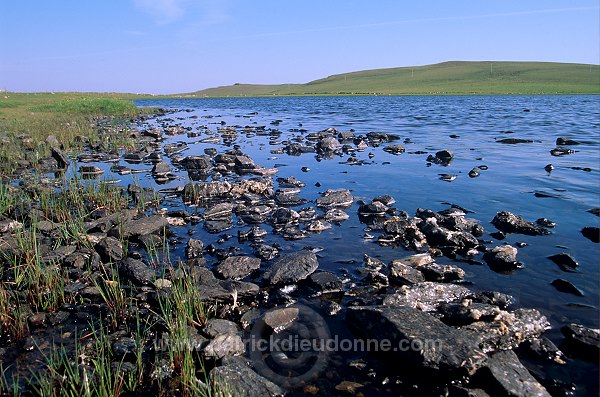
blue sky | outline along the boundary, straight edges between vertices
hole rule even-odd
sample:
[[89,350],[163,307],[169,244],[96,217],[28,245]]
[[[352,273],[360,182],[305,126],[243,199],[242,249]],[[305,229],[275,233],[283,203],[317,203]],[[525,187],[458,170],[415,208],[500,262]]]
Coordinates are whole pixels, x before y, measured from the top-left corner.
[[383,0],[371,2],[352,0],[305,1],[241,0],[30,0],[26,1],[4,1],[0,9],[0,88],[12,91],[76,91],[176,93],[235,83],[301,83],[334,74],[365,69],[429,64],[450,60],[513,60],[600,63],[600,19],[599,2],[587,0],[417,1]]

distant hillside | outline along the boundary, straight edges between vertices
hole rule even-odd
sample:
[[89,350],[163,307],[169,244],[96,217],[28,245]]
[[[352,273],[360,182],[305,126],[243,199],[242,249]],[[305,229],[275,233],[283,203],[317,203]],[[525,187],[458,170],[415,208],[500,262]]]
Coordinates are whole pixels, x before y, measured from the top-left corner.
[[478,62],[452,61],[432,65],[369,70],[334,75],[304,84],[259,85],[255,84],[238,84],[213,88],[182,95],[201,97],[253,96],[292,95],[378,95],[459,94],[600,94],[600,65],[541,62],[507,62],[485,61]]

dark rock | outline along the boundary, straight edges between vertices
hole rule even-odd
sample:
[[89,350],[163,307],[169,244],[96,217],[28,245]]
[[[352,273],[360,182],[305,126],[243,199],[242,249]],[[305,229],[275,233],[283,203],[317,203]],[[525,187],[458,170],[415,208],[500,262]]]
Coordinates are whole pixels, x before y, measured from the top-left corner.
[[535,142],[533,140],[514,138],[506,138],[498,140],[495,142],[506,144],[512,144],[527,143],[531,143]]
[[574,271],[578,268],[578,263],[572,256],[565,252],[557,254],[546,257],[556,264],[562,269],[566,271]]
[[134,355],[137,349],[136,342],[133,338],[127,337],[120,337],[112,343],[112,351],[117,358],[121,359],[121,358]]
[[266,261],[272,260],[278,253],[280,251],[276,248],[272,246],[264,244],[260,244],[255,250],[255,252],[256,256]]
[[577,145],[581,144],[580,142],[573,140],[565,138],[560,137],[556,139],[556,145]]
[[574,150],[561,147],[558,147],[551,150],[550,153],[553,156],[562,156],[575,153],[576,151]]
[[210,384],[227,385],[227,390],[233,395],[241,397],[270,397],[283,396],[286,392],[278,386],[267,379],[259,375],[243,362],[235,361],[219,367],[212,369],[210,373]]
[[484,253],[483,258],[493,270],[502,271],[509,271],[517,269],[523,266],[518,262],[516,257],[518,252],[516,248],[509,245],[502,245],[489,250]]
[[471,339],[477,342],[480,348],[486,352],[501,350],[505,350],[514,349],[523,342],[537,338],[546,330],[550,328],[550,324],[545,316],[541,315],[539,311],[534,309],[518,309],[513,312],[501,311],[493,321],[479,321],[465,326],[461,328],[465,334],[469,334]]
[[384,298],[384,305],[402,305],[407,306],[428,312],[437,310],[438,306],[444,303],[448,303],[460,301],[472,293],[465,287],[455,284],[449,284],[430,282],[424,282],[410,286],[404,286],[398,289],[395,293]]
[[327,211],[325,215],[325,219],[330,222],[337,223],[339,223],[349,219],[349,215],[342,210],[340,209],[335,208]]
[[300,218],[299,214],[295,211],[291,209],[285,208],[279,208],[271,214],[270,223],[275,226],[282,226],[292,224],[296,224]]
[[225,259],[215,267],[215,272],[223,278],[239,280],[244,278],[260,268],[261,261],[260,259],[246,256],[232,256]]
[[373,201],[372,203],[368,204],[364,204],[360,206],[358,210],[359,214],[368,215],[381,215],[385,214],[386,211],[388,211],[389,207],[379,201]]
[[153,270],[143,262],[135,259],[127,258],[119,263],[119,270],[121,274],[136,284],[141,285],[152,285],[157,276]]
[[561,332],[565,337],[564,345],[565,347],[564,351],[569,354],[586,359],[593,362],[598,363],[600,354],[600,330],[590,328],[574,323],[561,327]]
[[109,235],[110,235],[119,239],[128,239],[134,237],[146,236],[160,231],[168,226],[168,222],[165,217],[158,215],[154,215],[149,217],[144,217],[134,220],[127,221],[122,224],[116,226],[110,230]]
[[429,155],[427,159],[427,161],[432,162],[437,164],[446,165],[450,164],[454,157],[454,154],[450,151],[445,149],[440,151],[436,152],[435,156]]
[[547,172],[551,172],[554,168],[555,167],[551,164],[547,164],[544,168],[545,171]]
[[44,327],[46,326],[48,317],[46,313],[42,312],[38,313],[31,314],[27,319],[30,328],[33,329]]
[[542,235],[547,235],[551,233],[548,230],[542,227],[538,226],[526,221],[521,217],[505,210],[504,212],[498,212],[492,221],[492,224],[501,231],[508,233],[516,233],[535,236]]
[[179,162],[184,166],[186,170],[201,171],[205,171],[209,170],[212,166],[211,160],[209,156],[204,155],[200,156],[190,156],[186,157]]
[[521,397],[551,397],[547,391],[529,372],[521,363],[515,353],[511,350],[494,353],[488,360],[484,368],[478,371],[477,375],[484,379],[482,381],[486,386],[486,390],[490,392],[494,395]]
[[505,309],[511,305],[516,301],[512,296],[495,291],[482,291],[469,296],[469,298],[475,302],[494,305],[500,307],[501,309]]
[[97,166],[80,166],[79,168],[79,172],[84,175],[99,175],[105,172],[104,171],[103,169]]
[[584,296],[583,292],[569,281],[562,279],[555,279],[555,280],[551,282],[551,285],[559,291],[565,293],[574,294],[572,295],[580,296]]
[[472,169],[468,172],[469,177],[474,178],[480,176],[480,169],[476,167]]
[[393,144],[395,145],[390,145],[385,147],[383,150],[389,153],[396,155],[400,154],[405,152],[405,147],[399,144]]
[[215,318],[210,318],[212,319],[207,320],[202,329],[203,333],[210,338],[214,338],[219,335],[226,334],[238,334],[240,331],[236,323],[228,320]]
[[310,286],[317,291],[322,293],[327,292],[337,291],[341,290],[343,284],[339,277],[334,274],[330,272],[321,271],[313,273],[308,277],[308,281]]
[[365,337],[390,341],[392,346],[408,345],[412,349],[399,349],[394,353],[404,362],[412,362],[425,370],[430,370],[444,376],[456,376],[472,374],[485,362],[486,356],[473,341],[456,328],[450,327],[431,315],[407,306],[378,306],[374,307],[349,307],[346,317],[346,322]]
[[440,282],[449,282],[461,280],[465,274],[464,270],[458,267],[450,265],[444,265],[444,266],[434,263],[430,263],[417,268],[424,276],[427,281]]
[[190,238],[187,243],[185,250],[185,254],[187,259],[192,259],[202,257],[203,250],[204,246],[202,241],[192,238]]
[[596,207],[598,208],[593,208],[589,210],[586,211],[597,216],[600,216],[600,208]]
[[448,247],[446,246],[458,247],[459,249],[466,250],[477,247],[479,243],[473,235],[467,232],[457,231],[453,231],[438,225],[436,218],[429,218],[419,225],[421,230],[425,235],[429,244],[439,247]]
[[318,233],[332,228],[332,225],[328,222],[324,220],[319,219],[317,220],[312,221],[306,226],[306,230],[310,232]]
[[353,202],[353,197],[350,191],[346,189],[342,189],[340,190],[327,190],[322,197],[318,198],[316,201],[317,206],[323,208],[327,209],[336,208],[347,208],[351,206]]
[[536,220],[536,224],[543,227],[550,228],[554,228],[556,225],[556,223],[552,221],[547,218],[540,218]]
[[52,147],[51,151],[51,155],[56,161],[58,165],[59,169],[67,169],[70,164],[70,161],[67,155],[60,149],[56,147]]
[[96,244],[95,248],[96,252],[100,255],[101,259],[104,263],[117,262],[123,259],[124,255],[123,247],[120,241],[113,237],[106,237]]
[[500,309],[494,305],[479,303],[472,303],[467,300],[460,303],[442,304],[438,310],[444,315],[444,322],[449,325],[458,326],[467,325],[477,321],[494,321],[500,313]]
[[279,284],[294,283],[304,279],[314,272],[318,266],[318,261],[316,256],[314,253],[307,251],[299,251],[294,253],[284,255],[277,259],[265,273],[263,277],[265,281],[272,285]]
[[245,350],[245,346],[240,336],[236,334],[222,334],[217,336],[208,343],[204,349],[204,356],[208,358],[217,360],[222,359],[225,357],[238,356],[244,354]]
[[596,227],[585,227],[581,230],[581,234],[586,238],[595,243],[600,243],[600,228]]
[[553,361],[559,364],[565,364],[565,356],[553,342],[542,335],[540,338],[535,339],[526,342],[521,345],[519,349],[526,353],[528,355],[536,358],[540,360]]

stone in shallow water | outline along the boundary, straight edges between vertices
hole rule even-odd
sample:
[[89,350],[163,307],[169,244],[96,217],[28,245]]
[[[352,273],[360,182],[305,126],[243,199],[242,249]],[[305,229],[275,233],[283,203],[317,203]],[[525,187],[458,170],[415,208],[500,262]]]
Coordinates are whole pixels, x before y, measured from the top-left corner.
[[283,396],[286,392],[275,384],[257,373],[253,370],[245,363],[239,360],[229,360],[225,365],[212,369],[210,373],[210,383],[227,385],[226,389],[233,395],[241,397],[268,397]]
[[227,258],[216,266],[215,271],[217,274],[223,278],[238,280],[242,279],[260,268],[261,261],[260,259],[246,256],[232,256]]
[[165,217],[158,215],[147,217],[143,217],[135,220],[125,221],[122,225],[118,225],[109,231],[109,235],[118,238],[126,239],[130,238],[143,236],[158,232],[168,226],[168,222]]
[[542,235],[547,235],[552,234],[548,230],[540,226],[538,226],[526,221],[521,217],[513,213],[506,211],[498,212],[492,221],[492,224],[501,231],[507,233],[516,233],[535,236]]
[[383,306],[367,307],[349,307],[346,318],[347,323],[357,331],[367,337],[391,342],[391,347],[408,346],[408,349],[398,349],[392,353],[402,360],[406,360],[419,366],[424,371],[431,371],[451,377],[472,374],[483,365],[487,357],[470,338],[457,329],[447,325],[428,313],[406,306]]
[[488,264],[492,269],[500,271],[508,271],[516,269],[523,266],[517,262],[516,258],[518,249],[509,245],[501,245],[503,246],[498,246],[484,253],[483,258]]
[[484,368],[483,368],[476,374],[481,377],[486,386],[486,391],[492,392],[492,395],[514,396],[523,397],[528,396],[551,397],[547,391],[529,372],[521,363],[516,354],[511,350],[494,353],[488,360]]
[[600,352],[600,330],[586,327],[578,324],[570,324],[561,328],[561,332],[565,336],[565,340],[564,344],[566,348],[565,351],[577,357],[581,357],[597,363]]
[[304,279],[316,270],[319,264],[316,256],[314,253],[307,251],[299,251],[294,253],[283,255],[275,261],[265,273],[263,277],[265,281],[272,285],[279,284],[294,283]]
[[353,197],[350,191],[346,189],[336,190],[332,190],[330,189],[325,192],[323,196],[318,198],[316,201],[317,206],[323,208],[327,209],[336,208],[347,208],[351,206],[353,202]]
[[236,356],[244,354],[245,350],[244,343],[239,335],[235,334],[221,334],[212,339],[205,348],[204,353],[205,357],[215,359],[221,359],[228,356]]
[[224,334],[235,334],[239,332],[237,324],[231,321],[223,319],[218,319],[214,318],[206,321],[206,322],[202,330],[204,334],[211,338],[214,338],[219,335]]
[[440,304],[459,301],[471,294],[471,291],[462,286],[454,284],[447,284],[431,282],[425,282],[409,286],[404,286],[400,288],[393,294],[389,295],[384,298],[384,305],[404,305],[424,311],[435,311]]
[[153,269],[152,269],[143,262],[132,258],[127,258],[119,263],[119,270],[122,274],[133,282],[139,285],[152,285],[156,278],[156,274]]

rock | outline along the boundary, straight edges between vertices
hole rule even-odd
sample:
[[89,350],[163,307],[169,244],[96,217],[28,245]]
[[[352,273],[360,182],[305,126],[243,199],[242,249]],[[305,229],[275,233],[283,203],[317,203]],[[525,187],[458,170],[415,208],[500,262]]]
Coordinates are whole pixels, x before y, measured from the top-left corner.
[[454,156],[454,154],[450,151],[445,149],[437,152],[436,152],[435,156],[430,155],[428,156],[427,161],[443,165],[447,165],[453,160]]
[[260,259],[246,256],[232,256],[225,259],[215,267],[215,271],[220,277],[230,279],[241,280],[260,268],[261,261]]
[[209,380],[210,384],[226,385],[226,390],[233,395],[241,397],[270,397],[283,396],[286,392],[278,386],[267,379],[259,375],[244,363],[238,361],[233,362],[229,362],[225,365],[212,369],[209,376]]
[[460,280],[464,278],[465,272],[460,268],[456,266],[450,265],[446,265],[442,266],[435,263],[431,263],[417,268],[424,276],[427,281],[440,282],[450,282]]
[[534,309],[518,309],[513,312],[501,311],[493,321],[480,321],[474,322],[461,328],[463,332],[470,335],[471,339],[476,342],[483,351],[488,352],[500,350],[508,350],[513,349],[522,343],[537,338],[550,327],[550,324],[545,316],[541,315],[539,311]]
[[420,253],[422,254],[417,254],[407,257],[400,259],[396,259],[391,263],[398,262],[411,267],[417,268],[434,262],[433,257],[428,253]]
[[556,139],[556,145],[577,145],[581,144],[580,142],[573,140],[565,138],[560,137]]
[[553,156],[562,156],[575,153],[576,151],[572,149],[569,149],[561,147],[558,147],[551,150],[550,153]]
[[522,267],[522,264],[518,263],[516,258],[518,249],[509,245],[503,245],[501,246],[497,246],[492,249],[485,252],[483,258],[493,270],[500,271],[509,271],[517,269]]
[[220,220],[230,218],[232,214],[233,208],[233,204],[226,202],[222,202],[224,203],[219,203],[205,210],[202,216],[204,220]]
[[163,175],[167,174],[172,171],[171,170],[169,164],[165,162],[161,161],[156,163],[155,163],[152,169],[152,174],[155,175]]
[[566,280],[562,279],[556,279],[551,282],[551,285],[559,291],[565,293],[574,294],[572,295],[580,296],[584,296],[583,292],[570,282]]
[[405,147],[399,144],[395,144],[393,145],[385,146],[383,150],[389,153],[396,155],[400,154],[405,152]]
[[225,357],[238,356],[244,354],[245,350],[244,343],[239,335],[235,334],[221,334],[212,339],[204,349],[204,356],[208,358],[217,360],[222,359]]
[[460,301],[472,293],[466,288],[456,284],[447,284],[431,282],[426,282],[421,283],[410,286],[404,286],[400,288],[393,294],[386,296],[383,301],[384,305],[403,305],[418,309],[426,312],[435,311],[440,304]]
[[586,238],[595,243],[600,243],[600,228],[596,227],[585,227],[581,230],[581,234]]
[[298,319],[299,315],[299,309],[296,307],[288,307],[268,311],[263,317],[264,322],[273,332],[278,333],[289,327],[292,323]]
[[117,239],[113,237],[107,237],[103,239],[94,247],[96,251],[100,256],[103,262],[104,263],[117,262],[123,259],[124,255],[124,251],[121,242]]
[[468,300],[458,303],[442,304],[438,310],[443,314],[445,323],[449,325],[458,326],[467,325],[477,321],[494,321],[500,313],[500,309],[496,306],[488,304],[478,303],[473,303]]
[[547,235],[551,234],[548,230],[542,227],[538,226],[526,221],[521,217],[507,211],[498,212],[492,221],[492,224],[499,230],[506,233],[516,233],[534,236]]
[[185,202],[198,202],[207,198],[222,197],[226,196],[232,189],[232,185],[227,181],[220,182],[216,181],[215,182],[203,183],[189,183],[185,185],[182,194]]
[[205,155],[200,156],[190,156],[186,157],[179,162],[184,166],[186,170],[191,171],[189,170],[196,171],[206,171],[213,167],[212,165],[210,157]]
[[518,348],[522,350],[530,356],[534,357],[541,360],[549,361],[553,361],[559,364],[565,364],[565,356],[553,342],[547,338],[543,336],[524,343]]
[[403,362],[413,362],[419,368],[431,371],[439,375],[452,377],[473,374],[486,361],[486,356],[471,339],[467,337],[458,329],[448,326],[431,315],[407,306],[384,306],[366,307],[349,307],[345,320],[349,325],[367,338],[373,338],[379,340],[387,340],[393,347],[402,346],[409,347],[404,349],[398,349],[393,353]]
[[578,268],[578,263],[572,256],[565,252],[557,254],[546,257],[556,264],[562,269],[566,271],[574,271]]
[[493,305],[498,307],[502,309],[505,309],[511,305],[516,301],[512,296],[495,291],[482,291],[473,294],[468,297],[475,302]]
[[469,171],[468,176],[472,178],[474,178],[480,176],[480,169],[476,167],[475,167]]
[[323,208],[327,209],[336,208],[347,208],[351,206],[353,202],[353,197],[350,191],[346,189],[336,190],[332,190],[330,189],[325,192],[323,196],[317,199],[316,202],[317,206]]
[[127,356],[133,356],[137,349],[136,343],[135,339],[128,337],[120,337],[112,343],[112,351],[117,358],[120,359]]
[[213,318],[206,321],[202,330],[204,334],[210,338],[214,338],[219,335],[226,334],[239,334],[239,329],[236,323],[223,319]]
[[265,273],[263,277],[265,281],[272,285],[279,284],[287,284],[297,282],[306,278],[316,270],[318,266],[318,261],[316,256],[314,253],[307,251],[299,251],[294,253],[283,255],[277,259]]
[[203,251],[204,246],[202,241],[197,239],[191,238],[190,238],[187,243],[185,250],[185,254],[187,259],[193,259],[202,257]]
[[547,164],[544,168],[545,171],[547,172],[551,172],[554,168],[555,167],[551,164]]
[[494,353],[488,360],[484,367],[476,374],[486,380],[482,381],[486,386],[486,391],[490,392],[494,395],[521,397],[551,397],[547,391],[529,372],[521,363],[515,353],[511,350]]
[[382,202],[376,201],[371,202],[373,203],[367,204],[361,204],[358,210],[358,213],[362,215],[382,215],[389,210],[389,207],[382,203]]
[[38,313],[35,313],[29,316],[27,319],[28,324],[31,329],[41,328],[46,326],[48,317],[46,313],[42,312]]
[[317,151],[321,152],[322,153],[330,153],[340,151],[342,146],[338,140],[334,137],[325,137],[318,142],[316,146]]
[[552,221],[547,218],[540,218],[536,220],[536,224],[543,227],[550,228],[554,228],[556,225],[556,223]]
[[127,258],[119,263],[119,270],[121,274],[136,284],[141,285],[153,285],[154,280],[156,279],[156,275],[153,269],[152,269],[143,262],[132,258]]
[[80,166],[79,168],[79,172],[84,175],[99,175],[104,173],[103,169],[97,166]]
[[291,209],[285,208],[279,208],[272,213],[269,221],[272,225],[277,226],[283,226],[291,224],[296,224],[300,218],[299,214],[295,211]]
[[306,226],[306,230],[312,232],[316,233],[324,231],[332,228],[332,226],[329,222],[322,220],[315,220],[311,222]]
[[389,280],[392,284],[401,285],[406,285],[417,284],[421,283],[425,281],[423,274],[418,270],[412,267],[405,264],[398,260],[391,261],[389,268]]
[[457,231],[453,231],[437,224],[436,218],[428,218],[419,225],[421,230],[427,238],[427,241],[430,245],[440,247],[456,247],[464,251],[476,247],[480,244],[473,235],[467,232]]
[[531,143],[535,142],[533,140],[514,138],[503,138],[505,139],[500,139],[496,141],[496,142],[504,144],[512,144],[527,143]]
[[149,235],[160,231],[169,225],[166,218],[159,215],[154,215],[149,217],[144,217],[134,220],[126,221],[121,225],[117,225],[109,231],[109,235],[110,235],[119,239],[126,239]]
[[255,250],[255,255],[263,260],[267,261],[271,260],[276,257],[279,251],[278,249],[272,246],[264,244],[260,244]]
[[311,274],[308,278],[309,285],[318,292],[323,293],[332,292],[341,290],[343,284],[339,277],[334,274],[330,272],[320,271]]
[[593,329],[577,324],[572,323],[562,327],[561,332],[565,337],[564,345],[565,347],[564,351],[569,354],[586,359],[593,362],[598,363],[598,358],[600,354],[600,329]]
[[330,222],[335,223],[339,223],[349,219],[349,215],[342,210],[340,209],[335,208],[327,211],[325,215],[325,219]]
[[594,215],[599,216],[600,216],[600,207],[595,207],[597,208],[593,208],[586,211]]
[[58,165],[59,169],[67,169],[70,164],[70,161],[68,157],[62,150],[57,147],[52,147],[51,151],[51,155],[56,161]]

